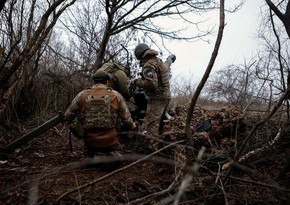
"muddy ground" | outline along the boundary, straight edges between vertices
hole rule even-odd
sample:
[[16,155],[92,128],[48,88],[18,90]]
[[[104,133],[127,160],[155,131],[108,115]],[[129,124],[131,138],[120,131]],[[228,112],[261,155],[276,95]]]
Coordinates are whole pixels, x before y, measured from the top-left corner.
[[[203,146],[205,150],[197,166],[192,166],[192,177],[188,186],[184,186],[186,181],[183,179],[190,179],[182,169],[185,158],[186,137],[184,130],[186,111],[185,107],[177,107],[176,117],[165,124],[161,149],[167,146],[167,148],[156,153],[148,149],[148,137],[132,133],[123,134],[120,138],[125,147],[125,151],[121,155],[99,156],[92,160],[83,158],[83,142],[73,137],[69,140],[68,126],[60,124],[34,139],[18,149],[10,153],[1,152],[0,159],[0,204],[115,204],[227,204],[231,205],[248,204],[290,204],[290,177],[288,173],[278,179],[279,175],[287,163],[290,153],[290,133],[284,125],[281,117],[276,118],[262,126],[250,140],[243,153],[254,152],[234,167],[227,180],[223,181],[228,169],[222,170],[223,166],[233,158],[258,120],[262,118],[261,114],[255,114],[241,113],[238,109],[233,107],[212,111],[201,108],[195,110],[192,126],[202,125],[207,119],[211,119],[211,130],[197,132],[194,137],[194,159]],[[22,130],[1,131],[0,146],[4,147],[8,144],[36,126],[33,122],[23,125]],[[279,132],[278,138],[273,141]],[[282,127],[282,131],[278,129]]]

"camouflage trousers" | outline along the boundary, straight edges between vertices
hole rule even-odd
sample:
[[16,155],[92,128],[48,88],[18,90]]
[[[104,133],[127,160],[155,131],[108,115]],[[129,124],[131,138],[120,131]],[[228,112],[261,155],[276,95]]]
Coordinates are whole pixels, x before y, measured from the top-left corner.
[[159,135],[162,131],[160,125],[161,127],[163,117],[166,112],[170,100],[164,100],[160,101],[158,100],[149,101],[147,105],[146,116],[142,124],[141,130],[146,131],[146,135],[150,136],[150,141],[149,148],[158,149],[160,142],[160,135]]

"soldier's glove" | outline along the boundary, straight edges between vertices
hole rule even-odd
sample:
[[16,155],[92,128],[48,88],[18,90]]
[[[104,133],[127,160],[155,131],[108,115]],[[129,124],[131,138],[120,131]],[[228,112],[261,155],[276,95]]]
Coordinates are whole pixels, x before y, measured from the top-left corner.
[[130,95],[132,96],[136,88],[136,86],[131,84],[129,86]]
[[167,59],[171,59],[172,63],[174,63],[176,59],[176,56],[173,54],[170,55],[170,57],[169,55]]

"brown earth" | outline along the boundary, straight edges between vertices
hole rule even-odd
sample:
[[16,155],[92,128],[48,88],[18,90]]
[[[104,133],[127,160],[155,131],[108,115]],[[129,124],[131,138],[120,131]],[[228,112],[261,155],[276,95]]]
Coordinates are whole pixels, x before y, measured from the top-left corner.
[[[72,150],[70,149],[69,134],[66,125],[59,125],[11,153],[1,153],[0,157],[0,204],[113,204],[174,204],[175,199],[177,204],[227,204],[231,205],[246,204],[290,204],[290,178],[288,173],[278,180],[279,174],[286,164],[290,153],[289,134],[286,128],[281,131],[279,140],[273,141],[283,122],[281,117],[277,117],[260,128],[250,140],[244,154],[254,150],[253,154],[245,159],[233,169],[230,176],[226,182],[222,183],[227,170],[222,170],[223,165],[232,159],[249,132],[261,117],[256,114],[242,114],[238,108],[230,106],[216,111],[210,111],[199,107],[195,111],[192,126],[203,125],[207,119],[211,119],[212,129],[206,132],[199,132],[194,135],[194,154],[196,155],[202,147],[206,148],[198,167],[193,166],[192,179],[187,187],[181,188],[188,176],[182,172],[180,166],[184,163],[185,143],[184,125],[186,114],[186,107],[177,107],[175,118],[165,124],[162,145],[169,147],[153,155],[148,148],[148,139],[144,136],[131,133],[123,134],[120,138],[125,147],[125,151],[122,155],[98,156],[93,160],[83,159],[83,142],[73,137],[71,142]],[[17,131],[1,132],[0,146],[3,147],[22,135]],[[31,130],[36,124],[27,125],[25,130]],[[266,146],[271,140],[274,145]],[[111,164],[103,164],[109,161]],[[120,162],[111,163],[115,160]],[[179,193],[183,194],[179,198]]]

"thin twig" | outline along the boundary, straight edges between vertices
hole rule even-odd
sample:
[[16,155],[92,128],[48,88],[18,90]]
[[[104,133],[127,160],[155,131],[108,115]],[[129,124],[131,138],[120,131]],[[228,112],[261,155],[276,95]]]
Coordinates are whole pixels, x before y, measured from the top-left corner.
[[[268,149],[278,142],[281,138],[281,128],[280,128],[274,139],[267,144],[262,147],[258,148],[254,150],[250,151],[239,158],[238,162],[240,163],[245,161],[252,156],[260,153]],[[222,170],[225,170],[229,168],[234,162],[235,161],[232,161],[228,162],[222,166]]]
[[202,147],[199,151],[196,161],[193,165],[191,170],[192,171],[187,174],[182,182],[179,190],[177,194],[176,195],[174,202],[174,205],[178,205],[181,198],[184,193],[192,180],[193,180],[194,176],[196,175],[199,168],[199,163],[201,160],[205,151],[205,147]]
[[[239,177],[229,176],[228,178],[236,180],[245,182],[254,184],[262,186],[271,188],[287,192],[290,192],[290,189],[286,189],[278,186],[279,185],[271,185],[260,182],[250,180],[241,178]],[[215,176],[216,175],[220,175],[217,173],[213,172],[206,167],[204,166],[200,166],[204,169],[208,171],[211,175]],[[220,174],[221,177],[225,177],[227,175],[223,174]]]
[[225,203],[225,205],[229,205],[228,198],[227,200],[227,195],[224,189],[223,183],[221,179],[222,178],[219,178],[220,186],[219,186],[221,190],[224,195]]
[[63,194],[59,197],[57,198],[56,203],[57,204],[59,204],[60,199],[74,192],[82,189],[93,185],[115,174],[119,172],[129,168],[137,164],[138,163],[146,160],[152,156],[162,151],[163,150],[167,149],[167,148],[182,142],[184,141],[179,141],[174,143],[173,143],[166,146],[144,157],[134,162],[119,169],[113,171],[95,180],[88,183],[82,185],[78,187],[68,191]]
[[[179,178],[182,171],[181,169],[178,174],[176,176],[174,180],[167,188],[168,189],[163,190],[159,192],[154,193],[146,196],[142,198],[140,198],[134,201],[128,203],[127,205],[136,204],[140,204],[141,201],[144,201],[152,197],[156,197],[164,194],[170,191],[172,188],[176,183],[178,178]],[[157,204],[161,205],[164,203],[161,202]]]
[[[233,160],[235,162],[237,162],[243,153],[247,146],[247,144],[249,141],[254,135],[259,128],[264,124],[275,114],[282,104],[287,97],[289,96],[290,92],[290,85],[287,90],[284,94],[279,100],[270,113],[263,119],[258,122],[248,135],[244,140],[244,141],[240,147],[239,151],[238,152],[235,156]],[[230,175],[233,167],[231,163],[228,168],[224,179],[224,182],[227,182],[226,181]]]

